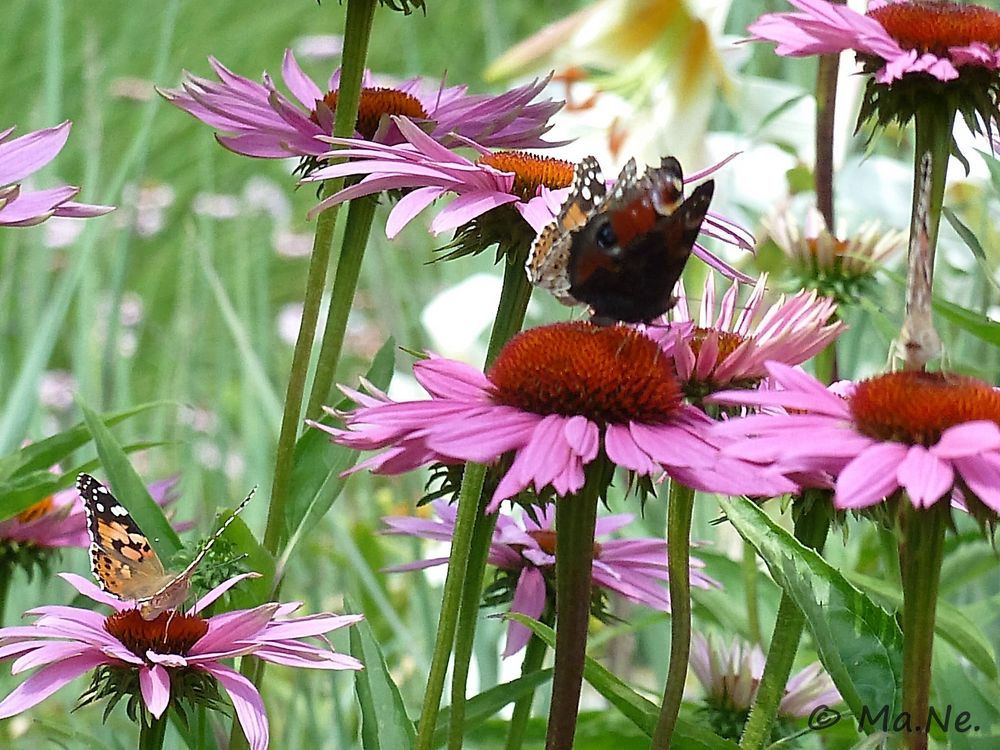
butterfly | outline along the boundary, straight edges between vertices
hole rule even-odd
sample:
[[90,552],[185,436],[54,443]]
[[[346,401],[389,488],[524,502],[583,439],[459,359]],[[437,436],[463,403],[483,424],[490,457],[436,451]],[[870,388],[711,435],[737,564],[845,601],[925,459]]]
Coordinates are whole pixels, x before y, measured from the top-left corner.
[[682,167],[675,157],[663,157],[658,168],[648,168],[640,178],[634,158],[627,161],[610,192],[606,188],[597,159],[590,155],[576,165],[570,192],[554,222],[543,229],[533,244],[526,266],[530,282],[551,292],[563,305],[588,304],[593,312],[592,322],[605,326],[616,322],[647,323],[670,309],[675,302],[672,291],[680,277],[709,208],[715,185],[711,179],[697,187],[685,201]]
[[142,618],[146,620],[153,620],[163,612],[181,606],[189,593],[192,575],[214,544],[255,494],[255,487],[222,525],[201,547],[193,560],[179,573],[168,572],[146,537],[129,513],[118,501],[109,489],[88,473],[80,473],[76,485],[84,503],[91,543],[89,549],[92,571],[101,588],[123,601],[134,600]]

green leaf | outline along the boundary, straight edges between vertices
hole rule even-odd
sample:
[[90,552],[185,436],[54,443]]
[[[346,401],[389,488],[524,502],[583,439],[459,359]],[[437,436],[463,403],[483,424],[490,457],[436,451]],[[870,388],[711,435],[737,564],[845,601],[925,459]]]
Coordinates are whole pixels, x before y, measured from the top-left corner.
[[801,610],[812,633],[820,658],[854,715],[861,716],[862,707],[890,707],[889,715],[895,715],[902,675],[901,653],[902,635],[894,617],[853,586],[836,570],[812,550],[806,548],[750,501],[719,498],[720,505],[735,528],[758,552],[775,580]]
[[78,398],[78,403],[87,426],[94,440],[98,455],[117,499],[129,512],[149,539],[150,543],[162,560],[169,560],[182,546],[179,537],[170,525],[161,508],[151,497],[142,480],[132,467],[123,449],[101,418]]
[[[494,687],[466,701],[466,711],[463,729],[467,732],[477,727],[505,706],[517,700],[551,679],[553,669],[546,669],[531,673]],[[440,747],[446,744],[450,718],[450,707],[444,707],[439,713],[432,739],[432,747]]]
[[246,555],[246,565],[250,570],[261,574],[260,578],[247,579],[230,591],[231,600],[234,608],[251,608],[270,599],[273,586],[275,567],[275,559],[257,539],[240,516],[233,520],[223,536],[237,548],[241,553]]
[[952,227],[972,252],[974,256],[980,260],[986,260],[986,254],[981,244],[976,236],[968,226],[964,224],[952,210],[943,206],[942,211],[944,216]]
[[[50,437],[27,445],[7,455],[0,459],[0,477],[5,478],[48,469],[62,461],[91,440],[91,436],[85,424],[81,422],[66,430]],[[163,401],[148,403],[105,417],[103,422],[109,427],[150,409],[170,403]]]
[[[1000,690],[995,681],[988,681],[973,673],[969,673],[947,650],[936,650],[934,656],[934,695],[931,703],[939,717],[946,718],[948,709],[951,709],[950,723],[946,730],[947,742],[941,744],[953,750],[992,750],[1000,745]],[[967,712],[967,716],[960,726],[961,712]],[[931,723],[932,730],[938,730],[937,723]]]
[[[414,723],[408,717],[399,691],[387,669],[383,654],[370,626],[365,619],[350,627],[350,653],[364,664],[364,669],[356,674],[356,691],[361,708],[362,718],[361,736],[363,750],[405,750],[412,747],[415,737]],[[345,607],[349,613],[355,609],[348,600]]]
[[[652,736],[658,719],[659,707],[641,695],[592,658],[586,657],[584,671],[584,679],[647,736]],[[678,719],[672,742],[672,747],[685,750],[736,750],[737,744],[724,739],[698,725],[683,719]],[[551,648],[555,648],[555,632],[549,627],[538,621],[521,614],[509,613],[504,617],[518,622],[529,628]]]
[[[290,501],[287,508],[286,523],[293,531],[288,544],[282,554],[282,559],[286,561],[305,531],[313,526],[329,509],[342,490],[345,480],[340,475],[355,464],[359,451],[331,443],[328,433],[308,427],[296,443],[290,487]],[[387,388],[393,374],[395,342],[390,338],[383,345],[374,358],[365,378],[379,389]],[[350,408],[351,402],[346,400],[337,405],[337,410]],[[319,422],[331,425],[333,418],[326,414]]]
[[[956,607],[939,599],[937,605],[935,632],[962,654],[975,666],[991,679],[997,679],[997,671],[993,649],[978,627]],[[847,578],[856,585],[881,600],[890,604],[897,609],[902,606],[902,592],[894,585],[887,584],[885,581],[849,571]]]
[[994,346],[1000,346],[1000,324],[977,312],[967,309],[943,299],[935,295],[932,301],[934,311],[954,325],[981,340]]

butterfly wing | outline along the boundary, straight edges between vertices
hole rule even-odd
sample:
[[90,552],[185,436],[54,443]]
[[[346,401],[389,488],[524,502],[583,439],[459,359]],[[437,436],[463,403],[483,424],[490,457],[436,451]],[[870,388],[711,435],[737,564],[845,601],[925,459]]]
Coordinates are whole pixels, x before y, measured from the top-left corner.
[[568,262],[572,235],[587,223],[605,197],[606,189],[601,173],[600,165],[595,157],[588,156],[575,166],[573,183],[556,219],[541,232],[533,243],[526,265],[527,273],[532,284],[550,291],[561,303],[568,305],[580,304],[569,292]]
[[77,488],[84,503],[90,540],[89,550],[92,571],[100,587],[122,600],[140,599],[157,590],[169,578],[159,558],[151,547],[146,536],[108,488],[89,474],[81,473],[77,479]]
[[217,541],[253,497],[256,491],[256,486],[232,513],[202,546],[194,558],[180,573],[170,577],[160,588],[138,602],[141,615],[146,620],[155,619],[161,612],[181,606],[187,597],[190,590],[192,575]]
[[699,186],[687,200],[683,200],[683,176],[680,165],[674,157],[665,157],[658,168],[649,170],[639,179],[626,167],[605,203],[586,226],[573,236],[569,254],[570,295],[592,307],[594,323],[605,324],[621,321],[631,323],[648,322],[667,311],[674,303],[672,292],[683,270],[708,209],[715,184],[710,181]]

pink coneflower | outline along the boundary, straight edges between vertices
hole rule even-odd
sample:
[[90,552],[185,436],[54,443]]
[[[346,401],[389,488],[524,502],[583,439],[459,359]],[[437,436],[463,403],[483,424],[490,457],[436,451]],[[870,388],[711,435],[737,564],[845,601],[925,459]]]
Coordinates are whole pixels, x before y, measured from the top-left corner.
[[0,226],[30,226],[43,222],[52,216],[75,218],[87,218],[102,215],[114,210],[113,206],[94,205],[75,202],[71,200],[79,192],[80,188],[68,186],[37,191],[23,190],[20,182],[49,163],[62,149],[68,138],[72,122],[66,121],[58,126],[29,133],[10,140],[15,128],[0,131]]
[[[758,646],[736,640],[727,646],[719,644],[699,633],[693,633],[690,659],[691,668],[706,693],[705,701],[709,709],[711,726],[723,737],[738,739],[748,712],[755,700],[765,665],[764,654]],[[842,702],[841,696],[819,662],[813,662],[788,680],[778,711],[779,717],[790,719],[807,717],[822,706],[835,706]]]
[[335,442],[363,450],[388,449],[355,466],[351,471],[370,469],[378,473],[399,474],[430,463],[493,462],[510,453],[512,458],[491,500],[490,511],[529,486],[539,493],[554,491],[560,498],[582,490],[586,467],[603,455],[612,463],[642,475],[659,476],[663,471],[689,487],[710,491],[741,493],[756,484],[760,494],[776,495],[790,490],[788,481],[778,475],[761,475],[750,465],[724,458],[708,436],[713,423],[704,413],[683,403],[672,365],[658,344],[640,332],[626,327],[599,327],[577,321],[532,329],[517,335],[504,347],[487,375],[466,364],[433,356],[414,365],[414,376],[432,397],[428,401],[394,402],[376,390],[372,396],[344,389],[361,407],[345,415],[347,430],[309,423],[331,434]]
[[[69,547],[86,548],[90,545],[83,502],[78,492],[73,488],[57,492],[41,500],[15,516],[0,522],[0,548],[9,543],[30,545],[41,548],[60,548]],[[173,491],[178,480],[174,477],[149,484],[148,490],[153,499],[159,504],[165,506],[173,502],[177,496]]]
[[[323,90],[300,69],[291,50],[285,51],[281,77],[297,104],[279,92],[268,74],[264,74],[263,85],[233,73],[213,57],[209,62],[219,78],[219,83],[186,73],[181,88],[159,90],[167,100],[221,132],[217,139],[223,146],[239,154],[263,158],[318,157],[330,148],[316,137],[332,135],[339,82],[339,68]],[[540,138],[551,126],[547,121],[563,105],[558,101],[531,102],[543,89],[548,80],[539,80],[496,96],[466,94],[466,86],[427,85],[418,77],[390,88],[375,85],[370,74],[365,74],[356,132],[363,139],[386,143],[399,143],[402,139],[385,115],[405,115],[422,123],[438,141],[448,142],[453,135],[474,139],[483,144],[500,148],[553,146]]]
[[766,14],[748,27],[754,39],[777,42],[778,55],[800,56],[855,51],[865,72],[873,75],[861,111],[860,120],[876,113],[880,124],[911,119],[919,108],[946,103],[952,112],[961,111],[971,125],[976,114],[987,129],[996,110],[1000,87],[1000,13],[978,5],[943,1],[871,0],[866,15],[825,0],[788,0],[802,12]]
[[[263,750],[268,747],[268,721],[260,694],[248,679],[222,661],[250,654],[260,659],[288,666],[330,670],[361,669],[362,665],[352,657],[335,653],[322,635],[360,621],[361,615],[338,616],[326,613],[302,617],[288,617],[302,605],[298,602],[265,604],[252,609],[231,611],[205,618],[198,614],[250,573],[237,576],[221,584],[200,599],[189,613],[165,612],[151,622],[83,577],[67,573],[60,576],[84,596],[113,610],[109,617],[89,609],[67,606],[43,606],[26,613],[38,617],[32,624],[0,629],[0,659],[16,657],[11,669],[14,674],[41,667],[0,703],[0,720],[31,708],[80,675],[97,669],[91,692],[118,697],[134,690],[136,672],[143,706],[153,717],[160,718],[169,706],[172,694],[183,700],[200,693],[184,689],[208,675],[225,688],[251,748]],[[320,639],[321,646],[305,639]]]
[[915,508],[925,508],[950,497],[957,488],[973,513],[994,517],[1000,509],[1000,391],[974,378],[953,374],[906,371],[880,375],[839,390],[847,396],[837,395],[805,372],[774,362],[767,364],[768,373],[782,390],[721,392],[707,399],[718,403],[787,408],[790,413],[754,415],[720,424],[717,430],[727,437],[743,436],[745,440],[727,445],[722,452],[768,465],[783,472],[811,471],[825,472],[834,478],[836,508],[862,508],[875,505],[904,491]]
[[[666,339],[671,345],[672,358],[686,395],[696,401],[715,391],[731,388],[753,388],[766,376],[765,361],[774,360],[792,365],[802,363],[827,347],[846,328],[843,323],[834,319],[836,304],[828,298],[819,296],[815,291],[799,293],[788,299],[783,295],[770,305],[765,300],[767,274],[761,274],[746,304],[738,306],[739,285],[735,281],[724,295],[716,313],[715,279],[709,273],[704,285],[700,307],[700,321],[693,326],[652,327],[649,332],[652,337]],[[695,324],[683,288],[679,287],[679,303],[669,315],[675,323]]]
[[[555,528],[555,508],[551,505],[522,514],[518,519],[499,511],[487,561],[515,580],[510,610],[539,620],[548,603],[554,603]],[[662,611],[670,611],[669,595],[661,582],[667,580],[667,546],[664,540],[651,538],[595,540],[592,576],[594,592],[611,591],[631,601]],[[450,543],[453,536],[456,518],[456,506],[438,499],[431,504],[440,521],[409,517],[386,517],[382,519],[389,528],[388,534],[406,535]],[[530,630],[519,623],[510,621],[503,656],[510,656],[523,648],[530,638]],[[594,537],[609,535],[630,523],[635,517],[629,513],[598,518]],[[691,585],[701,588],[719,587],[718,583],[700,571],[705,564],[692,557]],[[397,572],[423,569],[448,563],[445,556],[392,567],[388,571]]]
[[833,4],[825,0],[788,0],[802,13],[780,13],[764,15],[748,28],[755,38],[779,43],[775,51],[780,55],[805,56],[855,50],[863,59],[880,61],[874,78],[880,83],[890,83],[912,74],[927,74],[941,81],[957,80],[965,68],[1000,69],[1000,14],[983,6],[943,1],[871,0],[866,14],[861,14],[844,5]]
[[[573,178],[574,165],[570,162],[517,151],[495,152],[471,142],[465,144],[481,153],[476,161],[472,161],[441,146],[405,117],[392,117],[393,122],[406,140],[404,144],[390,146],[351,139],[324,139],[344,148],[330,152],[327,157],[349,157],[350,161],[321,168],[306,179],[315,181],[343,176],[365,175],[361,181],[325,199],[310,212],[311,217],[333,205],[361,196],[396,190],[407,192],[390,212],[386,227],[387,236],[393,237],[408,223],[438,198],[450,194],[458,196],[435,216],[430,227],[435,234],[461,227],[501,206],[512,205],[531,230],[531,239],[553,221],[566,197]],[[702,233],[744,249],[753,249],[753,237],[747,230],[722,215],[709,212]],[[709,265],[730,277],[743,276],[700,244],[695,244],[694,253]],[[714,173],[734,157],[730,157],[717,164],[685,177],[685,182],[696,182]],[[511,232],[508,222],[503,231]]]

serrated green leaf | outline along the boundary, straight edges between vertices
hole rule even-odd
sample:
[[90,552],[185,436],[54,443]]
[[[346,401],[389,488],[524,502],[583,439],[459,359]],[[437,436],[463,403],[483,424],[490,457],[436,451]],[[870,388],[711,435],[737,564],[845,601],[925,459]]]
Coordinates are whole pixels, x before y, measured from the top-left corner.
[[[975,624],[954,606],[938,599],[935,626],[936,634],[949,643],[990,679],[997,679],[997,670],[993,650],[989,642]],[[855,585],[897,608],[902,607],[902,593],[896,586],[888,584],[884,581],[854,572],[850,572],[845,575]]]
[[[364,664],[364,669],[357,673],[355,685],[362,715],[362,746],[364,750],[406,750],[412,747],[416,735],[413,723],[408,717],[399,691],[387,669],[383,654],[370,626],[365,619],[350,627],[350,653]],[[348,600],[345,606],[348,612],[356,610]]]
[[805,547],[786,531],[773,522],[759,507],[747,500],[719,498],[720,505],[735,528],[756,550],[781,588],[790,595],[804,615],[822,662],[854,715],[860,716],[863,707],[890,707],[889,715],[894,715],[900,692],[902,672],[902,634],[894,617],[853,586],[836,570],[812,550]]
[[[551,679],[553,669],[544,669],[495,686],[466,701],[463,729],[467,732],[477,727],[505,706],[517,700]],[[432,747],[440,747],[445,745],[450,721],[450,707],[445,707],[440,710],[432,739]]]
[[[588,656],[585,660],[584,679],[647,736],[652,736],[658,719],[659,707],[638,693],[599,663]],[[719,737],[710,731],[683,719],[678,719],[671,746],[682,750],[736,750],[738,746],[733,742]],[[553,629],[536,620],[520,614],[509,613],[504,617],[518,622],[529,628],[551,648],[555,648],[555,633]]]
[[123,449],[99,415],[78,399],[79,407],[96,446],[98,455],[117,499],[126,508],[149,539],[151,545],[162,560],[169,560],[182,546],[178,536],[167,520],[162,509],[152,498],[142,480],[132,467]]

